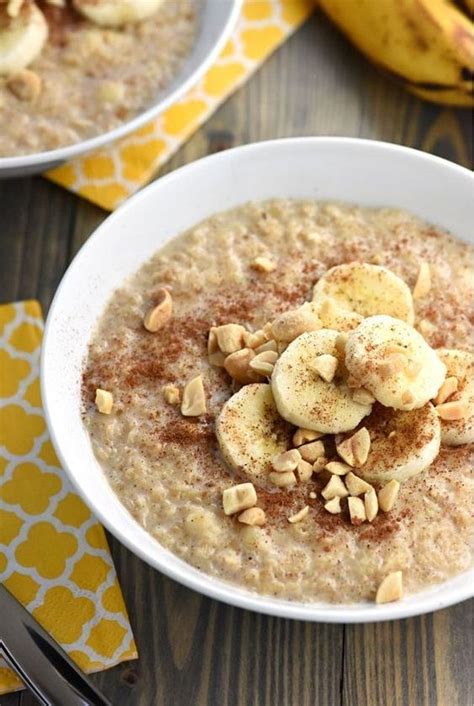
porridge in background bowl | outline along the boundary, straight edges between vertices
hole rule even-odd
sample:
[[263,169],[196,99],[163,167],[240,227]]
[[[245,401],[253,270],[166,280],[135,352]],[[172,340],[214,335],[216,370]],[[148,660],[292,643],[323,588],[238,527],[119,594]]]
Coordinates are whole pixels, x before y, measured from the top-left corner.
[[169,84],[193,46],[197,25],[197,0],[73,0],[40,0],[37,4],[30,0],[0,0],[0,114],[3,120],[0,135],[0,158],[50,150],[84,140],[114,129],[152,105],[160,90]]
[[474,366],[473,297],[474,248],[401,211],[292,200],[275,200],[245,206],[214,216],[168,243],[112,296],[93,337],[83,376],[84,419],[96,454],[115,492],[136,520],[165,547],[201,570],[259,593],[303,601],[355,602],[366,600],[390,601],[446,579],[472,566],[472,543]]

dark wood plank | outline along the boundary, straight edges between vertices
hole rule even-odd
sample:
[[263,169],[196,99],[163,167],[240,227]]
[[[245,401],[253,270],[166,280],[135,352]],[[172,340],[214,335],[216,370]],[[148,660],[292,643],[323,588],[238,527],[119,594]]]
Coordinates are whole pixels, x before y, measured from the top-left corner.
[[[350,705],[471,706],[474,698],[470,669],[473,650],[474,601],[438,613],[401,622],[362,626],[317,625],[270,618],[231,608],[197,595],[153,571],[111,537],[111,546],[140,650],[140,660],[91,677],[117,706],[324,706]],[[162,174],[209,153],[251,141],[291,135],[345,135],[387,140],[417,147],[468,166],[472,163],[472,128],[468,111],[454,111],[419,102],[379,75],[322,16],[317,15],[199,130],[163,169]],[[0,297],[4,300],[37,296],[46,309],[69,259],[106,216],[102,210],[39,178],[0,182]],[[0,706],[33,706],[34,700],[27,694],[0,697]]]

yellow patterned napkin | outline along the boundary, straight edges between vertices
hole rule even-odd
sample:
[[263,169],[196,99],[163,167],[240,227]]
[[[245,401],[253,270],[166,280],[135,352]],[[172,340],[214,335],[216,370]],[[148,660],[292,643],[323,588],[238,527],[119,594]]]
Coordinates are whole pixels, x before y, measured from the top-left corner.
[[[0,306],[0,580],[67,651],[77,664],[86,672],[98,671],[138,656],[128,618],[103,529],[73,490],[60,466],[50,441],[42,410],[39,383],[39,359],[43,327],[40,306],[35,300]],[[0,695],[23,687],[22,683],[0,658]]]
[[106,148],[76,159],[47,173],[49,178],[108,210],[112,210],[147,182],[157,170],[217,108],[226,98],[251,76],[269,55],[295,31],[312,12],[316,0],[244,0],[240,17],[232,36],[214,64],[195,87],[153,121],[126,138]]

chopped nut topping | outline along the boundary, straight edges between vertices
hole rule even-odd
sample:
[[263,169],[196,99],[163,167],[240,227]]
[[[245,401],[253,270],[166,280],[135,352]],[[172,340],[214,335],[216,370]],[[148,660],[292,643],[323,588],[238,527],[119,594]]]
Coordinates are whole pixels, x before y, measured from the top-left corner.
[[339,496],[335,496],[324,504],[324,508],[330,513],[333,514],[337,514],[341,512],[341,507],[340,502],[341,498]]
[[42,83],[40,76],[30,69],[22,69],[7,79],[6,84],[9,90],[20,100],[25,102],[32,103],[37,99],[41,91]]
[[454,400],[456,401],[446,402],[436,406],[436,410],[440,418],[446,421],[454,421],[464,419],[468,414],[468,407],[466,402],[462,400]]
[[108,391],[98,388],[96,388],[95,403],[98,411],[103,414],[110,414],[112,410],[113,406],[113,395]]
[[282,473],[289,471],[294,471],[298,465],[301,460],[301,456],[299,450],[293,449],[279,454],[272,459],[272,466],[275,471]]
[[292,341],[300,335],[305,332],[317,330],[321,328],[321,323],[319,318],[312,309],[309,304],[301,306],[297,309],[286,312],[277,317],[271,325],[271,337],[281,342],[288,343]]
[[424,337],[428,336],[433,333],[437,330],[435,325],[434,325],[428,320],[424,319],[419,322],[418,327],[418,328],[420,332]]
[[373,489],[372,486],[362,479],[357,476],[351,471],[350,471],[345,478],[345,482],[350,494],[354,496],[358,496],[364,493],[366,493]]
[[347,497],[349,494],[343,482],[340,477],[336,475],[332,475],[328,483],[321,492],[322,496],[327,500],[330,500],[335,497]]
[[363,388],[355,388],[352,393],[352,399],[356,402],[363,405],[369,405],[374,403],[375,399],[370,392]]
[[407,360],[406,356],[402,353],[392,353],[384,360],[379,364],[378,369],[380,374],[383,379],[388,379],[405,369],[407,365]]
[[415,397],[413,393],[409,390],[407,390],[402,393],[401,400],[403,404],[411,404],[415,401]]
[[419,299],[425,297],[431,289],[431,272],[429,264],[426,262],[422,262],[419,271],[416,283],[413,290],[413,299]]
[[302,459],[298,464],[296,471],[299,480],[303,483],[309,481],[312,476],[313,472],[313,468],[312,464]]
[[311,499],[315,499],[317,498],[317,494],[313,491],[312,490],[309,494],[309,496]]
[[348,497],[348,504],[351,523],[356,526],[361,524],[366,521],[366,515],[364,502],[360,498],[356,497]]
[[322,438],[323,434],[319,432],[302,428],[300,428],[294,433],[292,441],[294,446],[298,447],[305,443],[313,441]]
[[315,441],[298,447],[298,450],[301,456],[304,460],[312,463],[316,461],[320,457],[324,456],[325,450],[324,445],[322,441]]
[[255,506],[257,502],[257,494],[255,488],[252,483],[248,482],[236,485],[226,489],[223,492],[223,506],[225,515],[231,515]]
[[252,268],[259,272],[268,273],[274,271],[276,268],[276,264],[267,257],[260,256],[260,257],[255,258],[251,264]]
[[287,343],[281,342],[277,342],[277,351],[280,356],[287,348],[289,344]]
[[252,526],[261,526],[265,524],[266,520],[265,512],[260,508],[256,507],[252,507],[245,510],[238,517],[238,521],[245,524]]
[[403,592],[402,571],[397,571],[391,573],[386,576],[378,587],[375,599],[377,603],[381,604],[396,601],[403,597]]
[[350,437],[346,439],[336,446],[337,452],[344,461],[351,466],[358,467],[362,466],[367,460],[370,449],[371,442],[369,433],[365,426],[363,427]]
[[214,330],[217,340],[218,346],[223,353],[230,354],[235,352],[243,348],[244,342],[244,334],[247,333],[244,327],[238,324],[231,324],[233,323],[215,327]]
[[250,363],[256,355],[253,350],[248,348],[244,348],[226,356],[224,363],[224,367],[231,377],[238,382],[243,384],[247,384],[255,382],[261,382],[261,375],[250,367]]
[[399,491],[400,487],[400,483],[396,480],[392,478],[378,493],[378,500],[380,509],[385,512],[389,512],[393,507],[398,496]]
[[194,378],[185,385],[183,392],[183,397],[181,407],[181,413],[185,416],[198,416],[206,412],[206,400],[202,377],[200,374]]
[[439,405],[443,403],[453,394],[458,390],[459,381],[456,377],[452,376],[447,377],[439,390],[437,395],[434,400],[435,405]]
[[316,473],[320,473],[325,467],[328,461],[326,457],[322,456],[318,458],[314,461],[313,468],[313,472]]
[[267,338],[263,331],[264,330],[259,330],[255,332],[250,332],[246,331],[243,335],[243,341],[245,346],[249,348],[255,349],[267,342]]
[[289,471],[287,472],[271,472],[269,475],[269,479],[275,486],[280,487],[287,487],[296,484],[296,477],[294,471]]
[[171,384],[163,386],[163,393],[165,400],[168,404],[174,405],[178,405],[180,402],[180,390],[175,386]]
[[309,511],[309,506],[307,505],[295,514],[289,517],[288,516],[288,521],[293,524],[300,522],[302,520],[308,515]]
[[367,521],[372,522],[378,514],[378,501],[376,492],[374,488],[372,488],[367,492],[365,493],[364,498],[365,510]]
[[226,358],[226,355],[219,350],[215,351],[215,352],[208,354],[208,360],[210,364],[216,367],[224,367]]
[[278,354],[274,351],[269,350],[258,354],[253,358],[251,359],[249,364],[251,368],[260,374],[266,376],[272,375],[274,364],[278,358]]
[[350,472],[351,468],[346,464],[341,462],[335,461],[331,461],[333,462],[326,463],[325,467],[331,474],[339,476],[344,476]]
[[158,291],[158,304],[146,313],[143,323],[145,328],[149,331],[154,333],[161,329],[170,319],[172,315],[172,299],[168,290],[163,288]]
[[329,354],[323,354],[316,357],[311,363],[309,367],[313,370],[325,381],[329,383],[334,379],[338,364],[338,360],[336,357]]
[[254,349],[256,354],[259,354],[264,352],[273,351],[278,354],[278,346],[276,341],[272,339],[268,340],[270,341],[267,341],[261,345]]

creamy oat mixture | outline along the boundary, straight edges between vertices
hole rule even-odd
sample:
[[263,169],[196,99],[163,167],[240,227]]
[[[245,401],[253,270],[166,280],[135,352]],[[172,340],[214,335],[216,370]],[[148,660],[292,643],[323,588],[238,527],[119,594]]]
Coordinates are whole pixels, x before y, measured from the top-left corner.
[[49,36],[40,54],[25,70],[19,71],[12,76],[0,75],[0,157],[25,154],[53,149],[88,139],[115,128],[152,105],[159,93],[174,77],[193,44],[197,23],[196,0],[166,0],[151,17],[119,27],[102,27],[81,16],[69,2],[63,7],[43,2],[38,3],[49,24]]
[[[298,447],[297,456],[309,459],[296,470],[292,458],[272,457],[272,477],[248,477],[255,468],[250,464],[244,475],[224,460],[216,435],[216,420],[227,400],[241,387],[220,364],[222,340],[211,343],[211,365],[208,354],[209,329],[231,323],[245,326],[248,331],[259,331],[278,316],[311,300],[313,285],[333,266],[355,262],[384,265],[416,291],[414,324],[430,346],[474,351],[474,249],[402,211],[289,200],[275,200],[245,206],[210,218],[165,246],[114,294],[100,320],[92,342],[84,374],[84,418],[96,454],[121,501],[144,528],[163,545],[202,571],[260,593],[293,599],[350,602],[373,599],[384,578],[386,601],[401,597],[400,573],[407,594],[466,570],[471,564],[474,489],[472,476],[473,444],[442,445],[430,467],[400,483],[367,474],[370,493],[359,483],[364,467],[358,468],[353,455],[368,453],[367,442],[375,449],[377,435],[389,429],[391,411],[376,402],[371,416],[361,420],[357,446],[351,445],[352,434],[308,437],[283,420],[271,443],[282,439],[284,448]],[[440,417],[460,413],[452,379],[436,401]],[[314,374],[330,381],[334,355],[318,356]],[[415,452],[430,439],[417,438],[407,427],[396,444],[412,444]],[[261,375],[272,375],[275,355],[260,359]],[[374,400],[369,392],[356,387],[361,406]],[[240,505],[234,486],[251,482],[244,490],[244,505]],[[278,343],[280,363],[291,348]],[[431,402],[424,408],[438,420]],[[395,365],[400,355],[395,351],[389,361]],[[163,304],[163,288],[172,301]],[[297,482],[281,482],[293,474]],[[392,463],[389,454],[381,462]],[[378,492],[378,509],[373,506]]]

